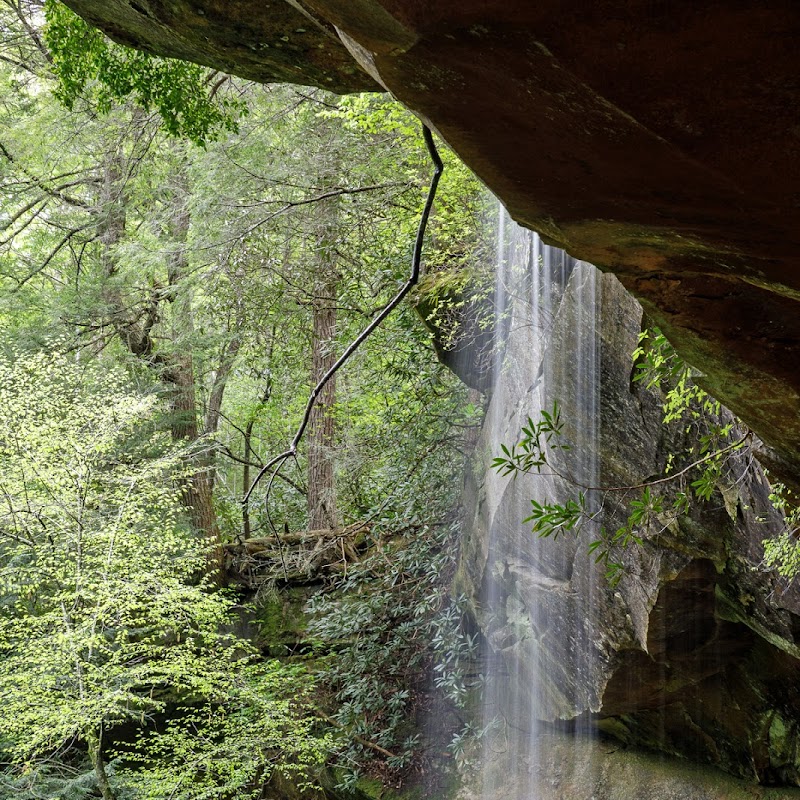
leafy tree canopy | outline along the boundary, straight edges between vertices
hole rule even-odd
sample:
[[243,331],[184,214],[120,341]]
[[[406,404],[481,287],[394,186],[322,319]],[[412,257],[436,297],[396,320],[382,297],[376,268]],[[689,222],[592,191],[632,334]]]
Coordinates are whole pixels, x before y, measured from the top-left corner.
[[[338,762],[357,772],[372,754],[374,773],[420,771],[443,746],[413,732],[410,722],[429,702],[433,652],[449,663],[432,684],[456,706],[465,700],[460,655],[472,650],[459,605],[446,600],[455,548],[447,537],[465,453],[469,452],[480,412],[431,352],[427,331],[408,305],[386,319],[339,374],[336,396],[328,411],[336,430],[323,449],[332,467],[340,525],[362,525],[358,553],[337,545],[327,575],[349,595],[385,569],[385,598],[374,610],[352,657],[341,658],[338,630],[359,630],[362,603],[321,602],[319,640],[336,666],[321,669],[318,653],[301,668],[264,660],[244,643],[222,635],[230,627],[231,595],[199,580],[204,568],[203,531],[211,531],[232,583],[249,572],[246,543],[302,539],[309,517],[311,437],[273,487],[243,511],[241,500],[258,470],[292,438],[312,384],[312,354],[339,354],[395,294],[406,276],[431,170],[416,120],[396,103],[378,95],[343,98],[289,86],[239,86],[249,110],[236,131],[215,127],[202,149],[167,138],[154,95],[142,103],[136,90],[166,93],[183,79],[142,79],[125,71],[166,69],[165,63],[111,44],[52,2],[47,42],[28,41],[43,20],[39,0],[31,0],[32,20],[0,4],[21,57],[0,63],[4,102],[0,107],[0,318],[9,335],[31,352],[10,352],[5,362],[9,416],[1,424],[27,446],[7,449],[8,525],[16,524],[25,540],[5,539],[6,604],[0,690],[29,716],[0,730],[9,796],[75,799],[106,784],[108,797],[247,797],[261,788],[272,770],[313,765],[329,743],[317,734],[322,718],[336,730]],[[425,244],[423,267],[428,273],[470,264],[487,245],[479,234],[485,195],[467,169],[446,155],[447,163]],[[275,570],[252,576],[260,596],[323,557],[308,547],[285,545]],[[202,97],[216,101],[231,89],[195,67],[180,65]],[[55,101],[49,57],[65,66],[71,112]],[[337,313],[326,339],[315,335],[314,317],[320,305]],[[305,696],[316,685],[321,718],[311,718]],[[354,687],[378,684],[382,691],[358,693],[341,702]],[[22,431],[23,407],[40,421]],[[386,679],[385,664],[407,665]],[[55,337],[69,353],[49,353]],[[72,483],[85,473],[83,496]]]
[[238,100],[220,95],[219,90],[229,78],[195,64],[172,59],[161,58],[114,43],[57,0],[44,0],[47,23],[44,31],[46,43],[52,58],[51,65],[58,81],[57,96],[70,110],[81,97],[88,96],[95,100],[101,112],[108,112],[113,106],[130,98],[145,110],[156,110],[161,116],[165,130],[171,135],[182,137],[201,145],[227,131],[236,131],[238,117],[245,111],[245,105]]
[[[0,723],[0,748],[23,775],[35,764],[52,762],[75,741],[86,744],[104,799],[116,796],[104,763],[103,740],[108,731],[124,723],[141,731],[133,751],[119,750],[115,781],[134,786],[143,797],[199,797],[248,796],[274,768],[302,770],[322,757],[326,741],[313,735],[311,718],[301,710],[302,686],[310,680],[274,662],[251,664],[253,648],[228,633],[232,600],[197,579],[204,561],[199,539],[186,525],[177,493],[184,456],[155,425],[160,403],[154,395],[135,392],[121,370],[96,365],[59,352],[12,352],[0,359],[0,496],[0,697],[4,710]],[[245,754],[220,766],[220,754],[227,748]],[[158,762],[167,750],[186,758]],[[159,720],[168,708],[172,717],[165,727]]]

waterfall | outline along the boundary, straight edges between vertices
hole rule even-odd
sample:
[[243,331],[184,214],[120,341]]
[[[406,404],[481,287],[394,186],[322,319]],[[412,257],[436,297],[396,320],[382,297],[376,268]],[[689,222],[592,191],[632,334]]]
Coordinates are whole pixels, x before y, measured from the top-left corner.
[[[594,564],[587,545],[598,536],[598,521],[586,522],[578,535],[564,533],[556,540],[539,538],[521,521],[531,513],[531,500],[561,502],[578,495],[579,487],[598,487],[599,335],[599,280],[596,268],[547,245],[534,233],[515,225],[501,210],[497,229],[496,352],[494,386],[483,434],[488,456],[498,455],[501,443],[512,445],[529,416],[535,421],[558,402],[565,428],[556,443],[570,449],[552,448],[540,474],[519,475],[516,479],[493,474],[486,477],[481,515],[488,530],[488,547],[483,578],[483,626],[488,641],[487,682],[484,690],[484,722],[488,727],[484,737],[484,799],[539,800],[541,781],[549,779],[542,767],[542,743],[553,726],[568,724],[575,735],[589,735],[588,719],[598,700],[592,695],[593,660],[599,656],[593,647],[593,601],[599,568]],[[584,488],[588,512],[595,510],[595,492]],[[509,774],[527,777],[508,787]]]
[[[799,603],[770,588],[779,585],[758,569],[761,539],[783,524],[769,500],[769,485],[748,452],[732,453],[710,502],[693,504],[687,515],[672,515],[669,486],[660,486],[666,509],[636,529],[640,545],[612,547],[611,558],[623,564],[618,583],[609,583],[588,548],[600,535],[601,500],[604,527],[613,535],[629,522],[631,506],[650,476],[662,476],[671,456],[691,462],[706,425],[717,424],[691,413],[690,424],[665,425],[662,392],[632,381],[636,371],[631,359],[644,321],[642,309],[616,279],[549,246],[502,215],[496,229],[495,342],[492,389],[476,457],[477,473],[467,474],[466,519],[455,586],[468,599],[485,648],[481,774],[470,775],[460,800],[631,800],[666,796],[702,800],[752,796],[753,787],[724,780],[719,773],[665,762],[665,752],[713,765],[750,780],[798,785],[798,702],[796,688],[797,627],[785,628],[786,611]],[[488,468],[503,449],[518,442],[529,417],[535,422],[558,401],[564,430],[549,452],[540,474],[503,475]],[[588,520],[580,531],[540,540],[522,520],[532,514],[531,502],[563,504],[585,491]],[[594,737],[600,734],[661,753],[618,752]],[[783,787],[773,794],[783,800],[797,792]],[[597,486],[628,487],[601,493]],[[723,410],[719,420],[736,421]],[[774,678],[785,663],[786,677]]]

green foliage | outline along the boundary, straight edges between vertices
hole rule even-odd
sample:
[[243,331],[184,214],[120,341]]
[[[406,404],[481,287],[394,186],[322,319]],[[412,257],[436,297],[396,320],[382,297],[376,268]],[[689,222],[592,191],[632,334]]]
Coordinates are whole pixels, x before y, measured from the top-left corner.
[[45,40],[52,56],[52,67],[59,82],[56,95],[70,110],[87,91],[92,92],[101,111],[108,112],[114,104],[132,97],[135,103],[147,111],[156,110],[162,118],[165,130],[171,135],[184,137],[199,145],[228,131],[236,130],[238,117],[245,111],[242,102],[223,97],[215,97],[208,70],[197,65],[172,59],[164,59],[114,43],[57,0],[45,0],[46,19]]
[[143,730],[134,746],[120,748],[120,758],[141,762],[142,767],[126,770],[120,777],[120,785],[142,800],[161,800],[164,796],[180,800],[188,800],[237,797],[243,799],[262,797],[263,785],[274,769],[295,777],[301,786],[309,784],[309,774],[323,763],[332,744],[329,737],[316,735],[314,718],[297,714],[313,685],[312,677],[301,667],[270,661],[239,668],[231,673],[223,696],[213,703],[180,706],[172,710],[170,718],[156,730]]
[[[401,544],[381,549],[354,567],[335,594],[317,596],[309,608],[312,618],[310,631],[332,654],[320,677],[334,693],[334,717],[347,733],[338,758],[345,771],[345,785],[354,785],[365,765],[376,758],[376,752],[364,744],[365,739],[392,753],[386,765],[396,771],[425,765],[425,743],[420,740],[415,721],[428,702],[426,676],[433,667],[434,685],[455,709],[464,709],[468,699],[470,663],[476,652],[476,638],[464,625],[465,598],[450,599],[447,587],[455,565],[455,528],[451,525],[434,530],[424,529],[409,531]],[[464,744],[454,731],[453,747]]]
[[527,423],[521,430],[522,438],[510,447],[504,444],[499,445],[503,455],[493,458],[492,467],[502,475],[536,472],[540,474],[542,467],[548,464],[549,453],[555,450],[569,450],[568,446],[558,440],[563,431],[563,424],[558,404],[556,402],[551,413],[542,409],[540,421],[535,422],[528,416]]
[[[491,334],[497,323],[493,299],[494,293],[494,279],[489,271],[480,271],[459,265],[453,268],[430,273],[422,278],[414,294],[414,306],[433,334],[440,348],[446,351],[457,348],[465,332],[465,322],[477,332],[486,331]],[[480,259],[480,254],[476,251],[472,257]]]
[[[5,800],[86,800],[96,797],[96,775],[86,756],[74,759],[75,763],[68,763],[65,759],[38,764],[28,763],[20,770],[0,772],[0,799]],[[113,776],[115,767],[109,764],[108,773]]]
[[[358,125],[349,123],[338,110],[349,100],[321,94],[301,99],[289,89],[272,88],[268,97],[260,97],[240,134],[220,146],[210,145],[206,164],[195,170],[195,242],[204,256],[213,246],[225,257],[230,248],[241,284],[226,283],[223,270],[216,270],[195,296],[209,296],[218,307],[222,298],[244,296],[249,328],[241,356],[250,374],[239,374],[229,387],[227,415],[219,437],[236,452],[248,419],[255,418],[253,444],[261,460],[283,449],[292,437],[305,405],[311,347],[309,307],[320,265],[318,241],[321,219],[336,217],[335,242],[338,298],[337,335],[330,347],[339,353],[397,290],[409,271],[409,259],[430,170],[416,121],[409,118],[407,131],[396,130],[395,120],[408,114],[382,96],[358,98],[363,110]],[[415,513],[414,489],[428,480],[439,487],[452,472],[448,465],[440,475],[413,467],[428,458],[444,462],[454,454],[449,446],[436,449],[431,442],[455,440],[450,423],[460,412],[464,391],[437,362],[428,345],[428,333],[406,306],[387,319],[337,376],[335,461],[339,507],[346,525],[381,507],[405,505],[405,514]],[[275,523],[296,530],[305,526],[305,498],[287,482],[278,479],[271,488],[269,506]],[[287,464],[286,477],[302,488],[306,463],[303,445],[297,463]],[[238,485],[229,496],[219,493],[232,525],[236,524],[240,498]],[[270,530],[262,502],[252,504],[253,530]],[[269,402],[254,402],[267,379],[272,387]],[[438,241],[425,252],[441,258]],[[229,244],[239,230],[246,244]],[[468,188],[472,195],[481,192],[474,180]],[[313,200],[332,191],[335,197]],[[436,199],[446,196],[447,184]]]
[[[224,122],[206,137],[203,114],[171,91],[211,93],[200,68],[169,64],[117,48],[52,2],[48,34],[70,114],[54,101],[41,78],[19,78],[11,65],[0,62],[0,80],[13,87],[0,114],[4,129],[0,187],[6,202],[0,214],[0,319],[19,341],[40,346],[51,333],[68,338],[71,356],[55,356],[64,379],[79,372],[63,422],[38,427],[54,432],[39,454],[13,475],[16,489],[35,484],[29,463],[42,464],[43,481],[35,487],[52,518],[15,511],[41,557],[5,537],[20,586],[35,583],[33,608],[8,615],[5,684],[12,693],[15,671],[37,663],[14,701],[55,692],[51,715],[60,717],[48,737],[48,702],[40,703],[6,740],[14,786],[46,771],[44,757],[52,754],[52,795],[69,782],[67,763],[84,770],[79,751],[102,727],[108,772],[119,797],[247,797],[270,769],[313,762],[326,745],[307,716],[303,688],[315,689],[312,677],[292,672],[285,682],[261,682],[250,649],[220,634],[229,624],[230,600],[198,582],[204,554],[191,535],[178,488],[185,475],[183,454],[170,445],[165,407],[174,393],[170,370],[181,357],[191,365],[198,428],[220,375],[227,375],[219,423],[201,440],[223,534],[230,542],[243,535],[241,497],[247,481],[242,461],[251,461],[249,477],[290,439],[307,399],[312,346],[311,309],[318,290],[320,220],[334,219],[328,267],[338,273],[336,339],[328,345],[338,352],[395,292],[408,273],[409,258],[431,168],[414,119],[386,97],[342,98],[288,87],[242,87],[249,112],[235,133]],[[451,511],[466,450],[482,411],[465,403],[466,390],[434,359],[424,327],[408,306],[386,321],[338,376],[333,452],[341,522],[369,519],[386,539],[412,529],[408,555],[389,546],[363,567],[347,564],[346,586],[361,586],[340,610],[330,597],[330,631],[360,615],[377,620],[348,643],[331,644],[331,668],[317,682],[317,696],[336,695],[352,679],[353,703],[368,715],[361,728],[343,711],[339,749],[356,759],[375,756],[346,732],[390,743],[395,773],[424,759],[410,715],[424,700],[424,678],[414,670],[432,669],[434,652],[444,658],[434,677],[441,691],[461,703],[463,654],[473,645],[461,627],[461,606],[445,599],[453,547],[428,534]],[[466,169],[452,161],[440,189],[425,268],[467,264],[482,245],[478,232],[483,190]],[[306,454],[273,486],[269,504],[252,503],[250,536],[272,536],[272,526],[299,531],[306,525]],[[208,142],[202,150],[167,140],[157,119],[122,104],[131,90],[133,101],[166,113],[169,130]],[[118,435],[110,431],[96,463],[89,458],[115,407],[102,381],[105,372],[119,381]],[[80,504],[71,483],[73,453],[85,445],[92,479]],[[50,666],[64,674],[63,687],[48,684],[46,637],[76,645],[55,650]],[[128,345],[150,324],[151,350],[136,355]],[[58,608],[63,599],[75,634],[62,637]],[[30,387],[17,381],[8,392],[22,408]],[[373,606],[366,587],[373,578],[387,595]],[[79,537],[67,512],[79,503],[84,524]],[[90,679],[82,702],[77,692],[77,663]],[[109,552],[108,582],[95,577]],[[82,638],[97,614],[96,640]],[[379,671],[383,663],[393,670],[384,687]],[[143,405],[135,421],[128,415],[134,401]],[[58,499],[44,495],[52,476]],[[12,649],[27,634],[32,647]],[[78,548],[82,553],[80,581],[75,567]]]
[[[190,658],[198,646],[215,652],[225,644],[213,633],[227,616],[227,605],[184,582],[198,567],[199,552],[185,540],[173,481],[179,470],[178,456],[152,428],[156,397],[136,397],[125,391],[123,375],[73,363],[63,356],[41,353],[32,355],[16,354],[0,364],[0,438],[2,442],[3,556],[0,586],[4,613],[0,621],[1,662],[0,689],[9,713],[3,716],[2,732],[19,760],[45,756],[77,735],[163,708],[161,692],[150,696],[150,688],[179,685],[187,691],[203,680],[203,664]],[[147,553],[154,570],[134,577],[131,570]],[[155,542],[149,532],[161,531]],[[175,645],[164,647],[165,636]]]
[[693,371],[677,354],[662,332],[657,328],[643,330],[639,337],[638,345],[632,355],[634,363],[634,382],[641,382],[649,389],[658,388],[664,391],[663,407],[665,425],[686,418],[696,420],[703,416],[719,416],[722,406],[691,380]]
[[[319,759],[324,743],[315,739],[297,701],[278,698],[297,677],[272,665],[249,667],[250,646],[224,632],[231,614],[231,600],[196,579],[203,565],[203,549],[183,521],[176,480],[182,475],[183,455],[154,424],[160,406],[156,396],[135,394],[121,371],[52,352],[31,354],[12,351],[0,361],[0,496],[0,694],[5,712],[0,719],[0,741],[9,761],[24,773],[30,763],[46,762],[78,741],[100,741],[122,723],[144,726],[140,759],[150,765],[168,750],[193,747],[194,760],[162,764],[147,773],[148,796],[163,796],[166,778],[177,781],[174,797],[227,797],[233,788],[292,760],[303,766]],[[221,754],[218,738],[250,746],[246,768],[241,759],[218,766],[222,773],[201,767]],[[187,712],[164,730],[151,730],[152,719],[181,703]],[[258,729],[245,738],[246,721],[251,720]]]
[[[430,274],[444,270],[452,272],[459,267],[474,275],[475,265],[482,262],[474,256],[486,246],[481,240],[488,196],[467,166],[451,153],[442,177],[436,199],[435,212],[429,224],[425,256],[425,272]],[[429,162],[420,142],[419,121],[410,111],[387,95],[360,94],[338,98],[335,108],[326,109],[322,113],[326,118],[335,120],[346,130],[371,137],[376,144],[391,142],[393,155],[392,172],[396,179],[419,181],[419,168],[423,167],[426,180],[429,172]],[[414,207],[415,214],[421,209],[424,196],[419,194]],[[412,217],[415,228],[417,219]]]
[[683,362],[660,331],[655,329],[643,331],[633,355],[635,370],[634,381],[643,383],[647,388],[663,391],[664,424],[682,425],[685,434],[695,434],[694,445],[690,451],[679,455],[682,465],[676,469],[676,454],[669,454],[663,476],[634,485],[589,487],[578,484],[567,474],[560,472],[554,453],[568,448],[557,440],[563,431],[558,404],[552,412],[542,411],[540,420],[535,422],[530,418],[522,429],[520,441],[510,446],[500,444],[502,455],[493,459],[492,467],[503,475],[535,472],[540,473],[545,467],[578,493],[562,503],[531,499],[532,512],[523,522],[533,523],[532,530],[540,536],[557,538],[563,532],[579,532],[583,524],[601,519],[605,502],[612,493],[627,498],[628,513],[624,523],[613,531],[600,527],[600,537],[590,543],[589,550],[596,562],[605,565],[605,577],[614,586],[624,575],[623,563],[611,556],[633,546],[641,546],[648,527],[658,525],[662,530],[689,511],[691,497],[707,502],[726,478],[727,465],[732,455],[742,450],[752,440],[749,430],[734,440],[735,426],[733,420],[721,418],[721,405],[691,381],[691,368]]
[[557,538],[560,533],[576,530],[582,520],[587,514],[585,493],[579,493],[577,500],[570,498],[563,504],[540,503],[531,499],[532,511],[531,515],[523,520],[524,523],[533,522],[533,532],[538,533],[540,537],[550,537]]
[[797,534],[800,527],[800,506],[796,493],[781,483],[776,483],[771,486],[770,500],[774,507],[784,515],[784,528],[778,535],[763,541],[765,566],[778,572],[778,574],[788,579],[794,579],[800,572],[800,545]]

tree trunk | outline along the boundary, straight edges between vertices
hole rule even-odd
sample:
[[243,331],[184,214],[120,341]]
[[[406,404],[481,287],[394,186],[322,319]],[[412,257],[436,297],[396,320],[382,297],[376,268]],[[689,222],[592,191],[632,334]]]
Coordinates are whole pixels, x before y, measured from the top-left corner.
[[[171,433],[173,440],[194,443],[199,439],[197,398],[192,353],[186,342],[192,331],[192,301],[179,289],[188,269],[186,247],[190,223],[187,201],[189,191],[185,174],[180,172],[175,176],[168,228],[173,247],[167,265],[167,287],[154,285],[148,302],[143,308],[129,308],[125,297],[110,282],[104,294],[112,327],[131,353],[152,366],[160,366],[162,379],[167,385],[172,414]],[[196,453],[192,459],[198,470],[185,482],[182,500],[194,527],[203,536],[209,547],[208,572],[216,582],[224,581],[224,564],[220,533],[213,503],[212,463],[208,454]],[[118,151],[105,157],[100,201],[102,215],[100,224],[101,258],[105,279],[113,279],[119,269],[113,249],[125,238],[126,200],[123,189],[124,163]],[[161,320],[161,306],[167,301],[172,307],[172,352],[157,351],[152,334],[154,326]],[[225,365],[225,373],[212,399],[219,407],[230,366]],[[238,343],[231,354],[231,363],[236,354]]]
[[[307,504],[309,529],[337,528],[338,523],[334,464],[336,380],[334,376],[323,388],[311,412],[308,431],[308,489]],[[334,201],[327,201],[330,207],[322,211],[323,220],[318,228],[317,245],[318,264],[312,306],[312,361],[311,384],[315,386],[336,361],[335,342],[337,315],[337,298],[339,277],[336,266],[335,242],[336,218]]]
[[[172,329],[173,351],[165,360],[164,379],[169,384],[172,415],[171,433],[174,440],[195,443],[200,437],[198,426],[198,406],[192,352],[186,341],[193,332],[192,297],[178,291],[188,271],[186,246],[190,224],[190,216],[186,202],[189,194],[185,173],[177,174],[169,227],[174,247],[168,266],[168,299],[172,305]],[[183,499],[193,525],[206,541],[208,549],[207,562],[209,576],[218,584],[224,583],[225,577],[222,541],[213,500],[213,459],[207,451],[194,453],[192,464],[196,469],[184,486]],[[224,382],[214,401],[221,405]]]
[[114,249],[124,238],[126,226],[126,202],[123,178],[124,166],[121,154],[116,151],[106,154],[103,160],[103,173],[99,201],[100,205],[99,240],[102,246],[101,261],[104,277],[111,278],[117,271]]
[[99,789],[103,800],[117,800],[111,786],[105,768],[105,764],[102,752],[102,727],[101,725],[100,735],[96,736],[92,734],[87,737],[87,743],[89,756],[95,773]]
[[[194,528],[203,535],[208,547],[208,573],[216,583],[224,582],[224,557],[220,533],[213,501],[213,483],[211,472],[213,465],[204,451],[193,454],[191,465],[196,469],[184,483],[182,495],[183,502]],[[190,444],[198,441],[196,389],[191,351],[172,358],[172,363],[163,376],[170,386],[171,420],[171,435],[174,441],[182,441]]]

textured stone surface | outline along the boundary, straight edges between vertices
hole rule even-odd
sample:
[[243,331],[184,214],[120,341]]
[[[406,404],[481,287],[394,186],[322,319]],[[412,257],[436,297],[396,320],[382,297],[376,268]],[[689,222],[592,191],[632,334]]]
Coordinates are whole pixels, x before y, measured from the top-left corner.
[[236,0],[67,0],[71,6],[121,40],[263,80],[291,80],[349,92],[375,86],[346,54],[338,35],[367,72],[435,126],[484,181],[504,200],[513,216],[581,258],[615,272],[644,305],[690,362],[706,373],[711,390],[774,447],[773,467],[790,479],[800,474],[800,79],[795,47],[800,33],[800,5],[790,0],[697,3],[689,0],[657,5],[641,0],[617,0],[611,3],[501,0]]
[[[608,587],[586,550],[596,531],[539,541],[523,523],[533,497],[561,502],[576,491],[551,478],[482,476],[467,494],[478,498],[475,520],[465,539],[458,588],[473,598],[475,614],[502,677],[489,699],[513,731],[531,730],[531,720],[570,720],[580,728],[598,728],[623,740],[714,765],[750,780],[787,785],[800,784],[800,636],[797,591],[759,568],[762,541],[778,522],[768,501],[766,481],[756,467],[732,489],[726,488],[677,523],[665,517],[646,531],[644,545],[621,554],[628,570],[616,588]],[[679,425],[662,426],[661,397],[631,382],[631,354],[642,323],[641,307],[607,274],[598,283],[600,356],[596,379],[601,392],[598,435],[599,481],[603,486],[627,486],[661,475],[668,452],[682,453],[699,433]],[[553,310],[553,321],[545,334],[515,317],[506,355],[512,366],[495,389],[481,462],[486,464],[502,442],[515,442],[524,419],[559,398],[566,424],[564,436],[586,454],[580,428],[587,424],[579,397],[581,372],[586,373],[577,332],[586,313],[573,302],[588,277],[575,271]],[[608,502],[604,525],[612,530],[623,521],[633,493]],[[579,468],[569,456],[558,469],[576,474]]]
[[430,332],[438,359],[458,376],[466,385],[483,393],[490,391],[496,362],[494,336],[495,322],[494,297],[494,275],[487,273],[472,273],[460,268],[425,275],[415,290],[412,301],[415,309]]
[[[494,800],[514,800],[534,797],[538,800],[672,800],[799,800],[800,790],[780,788],[756,787],[711,769],[622,747],[612,741],[594,741],[569,737],[552,732],[540,737],[541,762],[537,765],[512,763],[507,750],[498,749],[490,762],[488,775],[468,777],[456,800],[476,800],[487,797],[482,786],[484,780],[492,787],[490,797]],[[537,794],[531,794],[530,779],[537,780]]]
[[332,26],[301,8],[299,4],[277,0],[141,0],[67,0],[66,4],[120,43],[141,48],[153,53],[192,61],[263,83],[282,82],[319,86],[337,92],[374,91],[380,88],[359,66],[342,44]]

